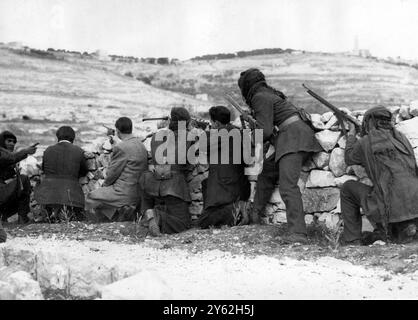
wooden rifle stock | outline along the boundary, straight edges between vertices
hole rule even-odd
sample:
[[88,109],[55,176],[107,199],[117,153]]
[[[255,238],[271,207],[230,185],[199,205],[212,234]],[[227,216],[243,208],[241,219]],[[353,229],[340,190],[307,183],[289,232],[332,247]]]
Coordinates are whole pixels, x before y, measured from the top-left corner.
[[352,123],[358,128],[362,127],[361,126],[361,123],[354,117],[343,112],[322,97],[317,94],[304,84],[301,85],[307,90],[307,93],[313,97],[331,110],[336,116],[338,120],[339,121],[343,131],[345,134],[345,128],[342,122],[344,120],[350,121]]

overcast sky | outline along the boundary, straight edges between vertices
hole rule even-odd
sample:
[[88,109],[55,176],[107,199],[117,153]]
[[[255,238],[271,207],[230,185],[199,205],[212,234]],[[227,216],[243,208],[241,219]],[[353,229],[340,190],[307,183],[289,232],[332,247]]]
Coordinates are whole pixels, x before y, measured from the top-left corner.
[[49,47],[91,52],[100,49],[112,54],[132,55],[140,57],[174,57],[185,59],[204,54],[277,47],[330,52],[353,50],[356,36],[360,48],[369,49],[372,54],[384,57],[388,56],[418,59],[418,1],[414,0],[0,0],[0,42],[18,41],[40,49]]

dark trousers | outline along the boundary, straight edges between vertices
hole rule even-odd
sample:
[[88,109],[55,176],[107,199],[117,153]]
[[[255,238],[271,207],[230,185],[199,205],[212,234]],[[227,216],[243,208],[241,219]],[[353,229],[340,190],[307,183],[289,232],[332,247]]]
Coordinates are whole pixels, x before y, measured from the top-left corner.
[[159,219],[159,225],[161,233],[170,234],[178,233],[189,229],[191,224],[191,216],[189,210],[189,203],[179,198],[173,196],[155,197],[143,192],[141,203],[141,212],[143,213],[149,209],[154,209],[158,213]]
[[372,187],[362,183],[355,181],[346,181],[342,186],[340,192],[341,206],[341,210],[342,216],[344,223],[344,227],[343,240],[348,241],[361,240],[362,222],[361,214],[360,212],[361,204],[364,204],[368,195],[371,191]]
[[[365,203],[369,193],[372,191],[372,187],[356,181],[348,181],[343,184],[340,191],[341,205],[341,212],[344,223],[344,227],[343,240],[348,241],[358,240],[362,238],[362,221],[360,209]],[[394,239],[401,239],[403,229],[412,223],[418,224],[417,218],[412,220],[410,220],[394,223],[390,223],[388,226],[388,235]],[[380,221],[374,221],[377,219],[372,219],[368,217],[372,223],[376,224],[377,230],[384,231]]]
[[229,204],[221,205],[215,207],[211,207],[204,210],[200,217],[198,219],[197,224],[201,229],[206,229],[212,226],[217,227],[225,225],[233,226],[235,222],[234,215],[234,207],[233,202]]
[[26,217],[30,211],[30,194],[32,189],[29,178],[25,175],[20,175],[23,190],[17,196],[17,194],[13,196],[0,206],[0,213],[4,222],[10,217],[16,213],[20,216]]
[[5,242],[7,238],[7,234],[4,229],[1,223],[0,224],[0,243],[1,243]]
[[264,212],[266,205],[270,199],[278,181],[280,194],[286,206],[286,214],[289,231],[293,233],[307,234],[304,214],[302,199],[300,190],[297,184],[301,173],[302,165],[310,153],[304,152],[297,152],[284,155],[278,162],[275,162],[273,157],[264,161],[262,171],[257,180],[256,191],[254,199],[254,213],[260,216],[265,216]]

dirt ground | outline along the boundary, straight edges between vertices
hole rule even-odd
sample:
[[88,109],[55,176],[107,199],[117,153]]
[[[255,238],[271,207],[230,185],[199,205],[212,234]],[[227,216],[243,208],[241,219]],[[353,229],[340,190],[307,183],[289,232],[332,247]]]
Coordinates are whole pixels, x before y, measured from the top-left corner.
[[[181,234],[154,238],[135,235],[130,228],[133,224],[125,223],[94,224],[77,223],[48,225],[44,224],[36,224],[23,227],[13,226],[6,226],[9,236],[8,245],[13,247],[64,253],[68,260],[86,265],[93,262],[111,266],[116,265],[127,268],[135,267],[152,273],[158,279],[162,279],[166,285],[154,287],[153,280],[147,280],[152,289],[164,292],[172,299],[204,299],[208,300],[243,299],[417,299],[418,287],[417,256],[418,245],[414,243],[406,245],[377,245],[362,247],[344,247],[334,250],[322,236],[319,227],[309,227],[309,234],[312,241],[312,245],[283,245],[273,236],[283,234],[286,225],[272,226],[245,226],[221,229],[203,230],[192,229]],[[54,292],[45,292],[45,299],[74,299],[74,297],[59,296]]]
[[330,257],[343,260],[360,266],[382,268],[394,274],[411,274],[418,270],[418,241],[406,244],[377,243],[369,246],[354,246],[336,247],[325,235],[325,229],[317,224],[308,226],[308,235],[311,242],[308,246],[296,244],[290,245],[283,244],[279,237],[286,234],[286,224],[270,225],[251,225],[202,230],[194,228],[182,233],[154,238],[142,232],[137,232],[134,223],[128,222],[92,224],[81,222],[70,222],[57,224],[31,224],[24,226],[13,224],[5,225],[5,229],[11,237],[37,238],[40,236],[45,239],[88,241],[107,241],[117,244],[136,244],[145,242],[160,250],[179,249],[194,254],[200,253],[208,250],[218,250],[251,258],[259,256],[266,256],[279,259],[286,258],[309,261],[314,261],[323,257]]

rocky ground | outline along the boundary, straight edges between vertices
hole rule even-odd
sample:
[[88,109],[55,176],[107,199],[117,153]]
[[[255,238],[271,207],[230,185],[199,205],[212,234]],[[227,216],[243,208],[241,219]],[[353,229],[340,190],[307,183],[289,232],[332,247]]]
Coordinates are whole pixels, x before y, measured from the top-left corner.
[[11,237],[22,237],[58,240],[93,241],[108,241],[118,244],[132,244],[145,243],[159,250],[181,249],[193,254],[199,253],[209,250],[218,250],[236,255],[242,255],[250,258],[265,255],[279,259],[287,257],[299,260],[314,260],[318,258],[328,256],[368,267],[379,267],[395,273],[413,273],[418,270],[418,242],[401,245],[377,243],[369,246],[351,246],[343,247],[336,245],[330,232],[322,223],[312,223],[308,228],[308,235],[312,244],[306,245],[286,245],[281,242],[281,237],[286,235],[286,224],[270,225],[251,225],[202,230],[195,228],[183,233],[172,235],[167,235],[157,238],[152,237],[142,232],[136,232],[134,223],[128,222],[93,224],[81,222],[71,222],[56,224],[30,224],[23,227],[15,224],[4,226]]
[[[418,286],[418,247],[415,242],[405,245],[383,244],[360,247],[340,247],[336,249],[324,236],[324,229],[318,225],[311,225],[309,229],[310,245],[285,245],[280,242],[280,236],[286,233],[286,225],[249,226],[204,230],[193,229],[177,235],[168,235],[158,238],[134,234],[131,223],[86,224],[81,222],[64,224],[36,224],[24,226],[11,225],[5,226],[9,236],[8,242],[0,247],[2,254],[9,265],[16,265],[16,256],[20,255],[22,261],[17,264],[40,282],[45,299],[79,299],[84,298],[123,299],[133,298],[172,299],[415,299]],[[67,290],[55,290],[45,289],[46,282],[55,289],[61,286]],[[71,270],[71,279],[63,280]],[[65,281],[72,282],[72,286],[65,287]],[[37,252],[36,259],[31,252]],[[85,289],[87,283],[92,289]]]

